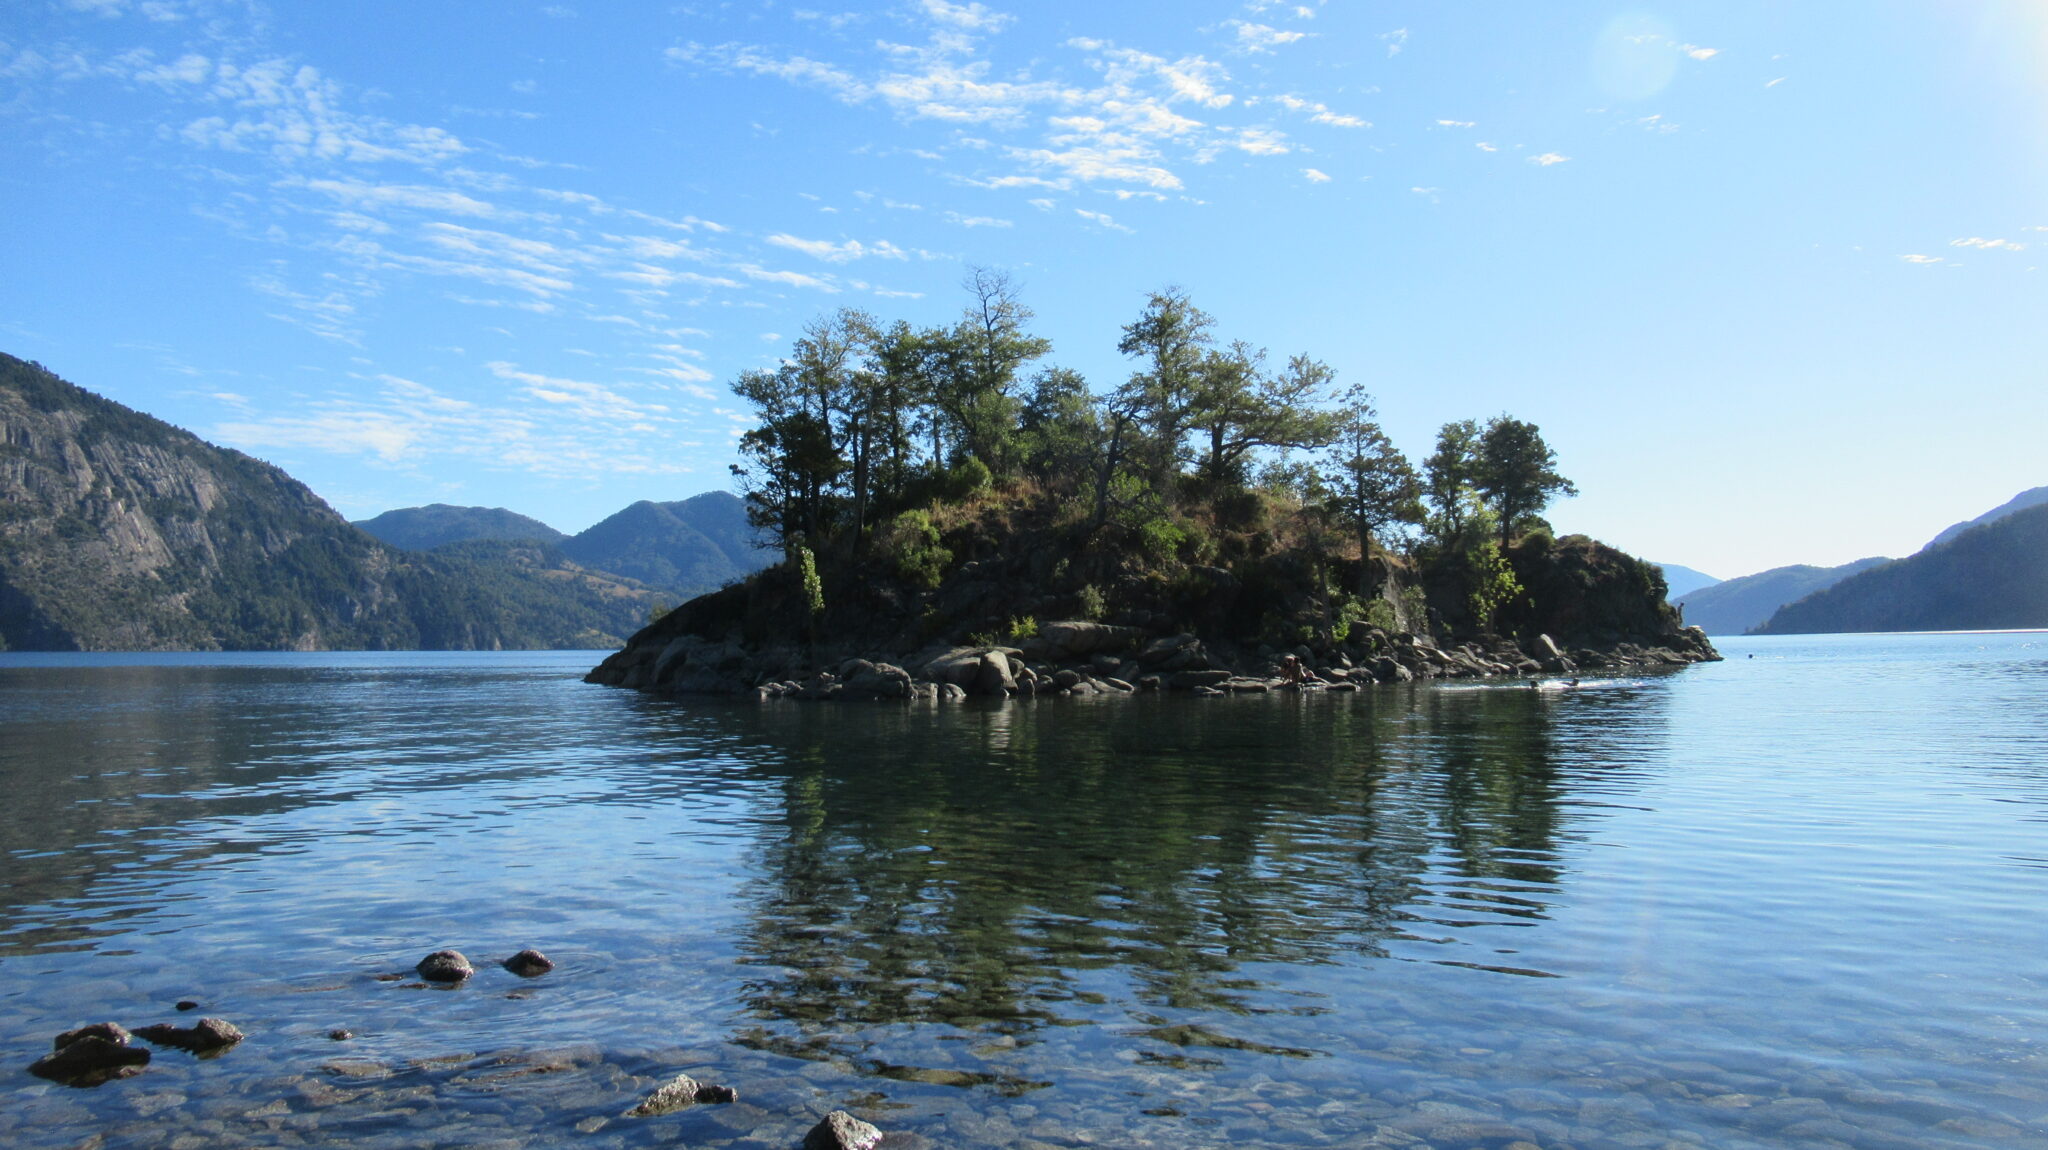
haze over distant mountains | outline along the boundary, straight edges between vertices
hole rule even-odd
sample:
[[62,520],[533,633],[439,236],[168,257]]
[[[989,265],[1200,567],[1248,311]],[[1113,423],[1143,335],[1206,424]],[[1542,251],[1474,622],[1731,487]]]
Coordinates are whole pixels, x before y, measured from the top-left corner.
[[538,521],[502,508],[458,507],[442,504],[392,510],[355,525],[388,543],[411,550],[427,551],[476,540],[532,540],[553,544],[565,556],[586,567],[627,577],[682,599],[709,591],[772,563],[780,556],[757,545],[760,534],[747,523],[743,501],[729,492],[713,491],[675,502],[639,501],[572,537]]
[[2024,491],[2007,502],[1974,519],[1952,525],[1934,537],[1923,551],[1953,540],[1972,528],[1988,524],[2022,510],[2048,503],[2048,485]]
[[2035,505],[2014,511],[1935,543],[1915,555],[1866,570],[1779,609],[1757,632],[1764,634],[2007,629],[2048,627],[2048,505]]
[[1720,583],[1720,579],[1683,565],[1667,563],[1656,564],[1664,574],[1667,586],[1667,601],[1676,602],[1680,597],[1704,587]]
[[1689,592],[1675,600],[1683,610],[1686,623],[1702,627],[1710,636],[1741,635],[1759,627],[1782,607],[1828,587],[1850,576],[1891,561],[1884,557],[1872,557],[1829,568],[1806,565],[1785,566],[1722,582]]
[[641,584],[584,568],[545,543],[476,539],[424,553],[397,549],[353,527],[286,472],[72,385],[38,365],[0,354],[0,648],[42,650],[474,649],[615,646],[642,624],[660,596]]
[[[2026,583],[2027,572],[2048,583],[2048,545],[2040,548],[2022,515],[2048,506],[2048,487],[2036,487],[1975,518],[1949,526],[1915,555],[1899,561],[1877,556],[1834,567],[1798,565],[1776,568],[1678,594],[1673,599],[1684,609],[1687,623],[1700,626],[1710,635],[1738,635],[1746,633],[1814,633],[1843,631],[1985,629],[2048,626],[2048,611],[2033,608],[2035,584]],[[1985,529],[2015,519],[2018,526],[1986,536]]]

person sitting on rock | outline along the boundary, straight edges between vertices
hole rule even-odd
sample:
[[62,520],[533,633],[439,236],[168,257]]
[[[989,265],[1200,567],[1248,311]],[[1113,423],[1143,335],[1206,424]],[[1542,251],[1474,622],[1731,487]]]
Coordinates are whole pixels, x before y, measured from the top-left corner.
[[1322,684],[1320,677],[1296,655],[1289,654],[1282,659],[1279,671],[1284,685],[1298,689]]

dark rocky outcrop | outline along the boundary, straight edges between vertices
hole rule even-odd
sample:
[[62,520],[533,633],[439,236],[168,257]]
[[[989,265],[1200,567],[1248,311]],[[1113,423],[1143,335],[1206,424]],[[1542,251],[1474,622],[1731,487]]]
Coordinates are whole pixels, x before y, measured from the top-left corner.
[[[1174,586],[1138,581],[1126,597],[1140,603],[1105,620],[1054,618],[1015,630],[1007,642],[927,640],[947,602],[967,603],[970,621],[988,609],[1058,606],[1064,601],[1033,586],[1030,558],[971,561],[924,598],[903,596],[883,578],[842,584],[863,609],[830,613],[815,637],[794,631],[788,573],[780,568],[683,605],[640,633],[588,675],[591,682],[671,695],[710,694],[839,701],[1118,695],[1168,690],[1206,697],[1293,689],[1330,690],[1440,678],[1568,673],[1582,668],[1669,667],[1719,658],[1702,631],[1680,625],[1656,567],[1584,537],[1530,536],[1507,555],[1524,593],[1500,611],[1499,632],[1454,636],[1377,628],[1354,616],[1331,626],[1294,625],[1295,641],[1273,642],[1274,618],[1315,618],[1310,579],[1284,561],[1255,566],[1246,578],[1222,569],[1191,570]],[[1455,585],[1441,595],[1458,599]]]

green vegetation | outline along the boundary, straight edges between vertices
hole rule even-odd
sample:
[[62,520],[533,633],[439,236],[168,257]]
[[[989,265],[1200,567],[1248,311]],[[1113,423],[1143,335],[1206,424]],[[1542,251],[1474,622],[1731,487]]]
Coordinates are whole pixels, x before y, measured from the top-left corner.
[[[954,324],[922,329],[846,308],[812,321],[777,368],[744,372],[732,385],[756,416],[734,468],[753,523],[807,570],[780,578],[798,607],[816,616],[813,576],[850,604],[844,624],[909,616],[963,636],[1003,637],[1003,621],[1033,610],[1095,620],[1202,599],[1226,583],[1258,596],[1272,637],[1350,635],[1353,624],[1487,631],[1521,596],[1516,540],[1548,529],[1540,513],[1555,497],[1575,492],[1535,425],[1507,416],[1445,424],[1434,452],[1418,469],[1384,434],[1369,393],[1306,353],[1277,360],[1246,340],[1220,341],[1217,321],[1176,287],[1151,293],[1117,344],[1133,364],[1127,379],[1101,388],[1049,360],[1053,347],[1028,331],[1033,314],[1007,275],[978,269],[964,283],[969,302]],[[992,559],[1046,603],[1016,597],[1017,587],[979,586],[995,576]],[[775,626],[757,618],[749,633],[764,638]]]

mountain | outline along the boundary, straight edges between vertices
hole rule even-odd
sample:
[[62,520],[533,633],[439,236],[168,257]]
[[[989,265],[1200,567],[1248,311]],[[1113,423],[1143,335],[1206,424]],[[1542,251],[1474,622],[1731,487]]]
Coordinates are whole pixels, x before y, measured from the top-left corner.
[[2048,487],[2038,487],[2021,493],[2006,503],[1974,519],[1952,525],[1936,536],[1923,551],[1951,541],[1972,528],[1990,523],[2021,510],[2048,503]]
[[27,361],[0,354],[0,647],[45,650],[312,649],[465,649],[608,646],[639,627],[656,597],[645,587],[583,569],[550,546],[474,540],[431,555],[399,550],[353,527],[285,471],[88,392]]
[[541,522],[502,508],[460,507],[444,504],[433,504],[429,506],[391,510],[367,520],[356,521],[355,526],[391,545],[409,550],[429,550],[446,544],[474,540],[537,541],[559,545],[567,536]]
[[1693,591],[1720,583],[1719,579],[1691,568],[1676,564],[1658,563],[1658,567],[1663,571],[1667,586],[1667,601],[1677,602],[1681,597]]
[[1857,575],[1782,608],[1757,630],[1763,634],[2002,629],[2048,627],[2048,504],[2006,514],[1909,557]]
[[780,556],[754,545],[759,534],[746,522],[744,502],[730,493],[714,491],[676,502],[639,501],[560,544],[564,554],[587,566],[617,573],[686,598],[719,587],[769,565]]
[[1871,557],[1833,568],[1800,565],[1781,567],[1732,579],[1686,593],[1676,599],[1688,623],[1699,626],[1710,635],[1740,635],[1760,626],[1781,607],[1833,585],[1846,578],[1891,561],[1884,557]]

